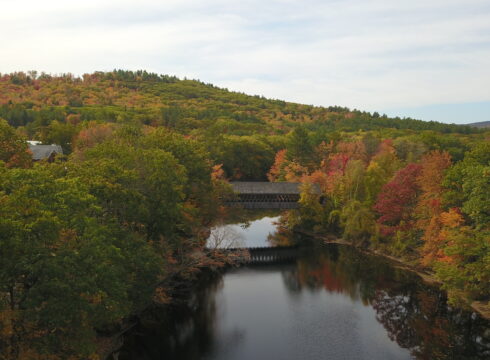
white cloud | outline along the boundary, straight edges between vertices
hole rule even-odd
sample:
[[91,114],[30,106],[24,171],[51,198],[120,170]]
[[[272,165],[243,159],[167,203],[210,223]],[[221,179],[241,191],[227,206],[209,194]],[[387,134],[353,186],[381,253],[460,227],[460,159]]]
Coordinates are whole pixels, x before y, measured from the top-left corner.
[[487,0],[414,0],[410,1],[366,0],[327,1],[313,0],[236,1],[226,0],[191,1],[123,0],[89,0],[74,2],[66,1],[0,1],[0,31],[3,35],[0,57],[0,72],[35,69],[56,73],[65,72],[82,73],[116,68],[143,69],[199,79],[236,90],[299,102],[327,105],[336,104],[369,110],[416,106],[438,103],[489,101],[490,59],[490,5]]

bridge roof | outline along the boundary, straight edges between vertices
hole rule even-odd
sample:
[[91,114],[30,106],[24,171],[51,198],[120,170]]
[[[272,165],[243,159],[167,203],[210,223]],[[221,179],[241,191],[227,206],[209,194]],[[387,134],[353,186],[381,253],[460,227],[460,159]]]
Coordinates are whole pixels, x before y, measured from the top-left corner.
[[[301,183],[279,182],[230,182],[234,192],[241,194],[300,194],[300,187]],[[314,184],[313,189],[315,193],[319,194],[321,193],[320,189],[318,185]]]

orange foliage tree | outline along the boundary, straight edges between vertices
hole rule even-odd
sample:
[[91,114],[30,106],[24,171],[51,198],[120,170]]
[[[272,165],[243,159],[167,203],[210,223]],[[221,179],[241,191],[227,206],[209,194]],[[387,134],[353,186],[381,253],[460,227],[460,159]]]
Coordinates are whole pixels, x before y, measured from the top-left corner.
[[284,178],[284,169],[287,164],[287,151],[286,149],[282,149],[277,152],[275,156],[275,161],[267,175],[268,180],[272,182],[280,180]]
[[82,151],[89,148],[93,147],[98,144],[103,142],[108,139],[112,136],[115,129],[115,125],[111,123],[107,123],[101,124],[91,123],[87,129],[81,130],[75,140],[75,151]]
[[441,200],[443,191],[442,183],[446,169],[451,165],[451,158],[448,152],[432,151],[421,158],[421,171],[417,179],[417,183],[422,192],[419,198],[416,210],[417,218],[417,228],[423,231],[422,239],[424,244],[421,249],[422,257],[422,264],[427,265],[432,264],[434,258],[438,256],[444,236],[441,232],[444,225],[444,219],[452,216],[456,216],[457,212],[449,212],[442,216]]

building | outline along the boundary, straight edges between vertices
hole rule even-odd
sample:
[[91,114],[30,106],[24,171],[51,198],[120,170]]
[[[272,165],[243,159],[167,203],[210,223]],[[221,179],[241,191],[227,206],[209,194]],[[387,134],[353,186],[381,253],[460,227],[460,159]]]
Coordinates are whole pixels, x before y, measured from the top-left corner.
[[63,155],[63,151],[60,145],[54,145],[56,144],[48,145],[42,145],[37,141],[28,141],[29,150],[31,151],[33,161],[46,160],[49,162],[53,162],[56,155]]

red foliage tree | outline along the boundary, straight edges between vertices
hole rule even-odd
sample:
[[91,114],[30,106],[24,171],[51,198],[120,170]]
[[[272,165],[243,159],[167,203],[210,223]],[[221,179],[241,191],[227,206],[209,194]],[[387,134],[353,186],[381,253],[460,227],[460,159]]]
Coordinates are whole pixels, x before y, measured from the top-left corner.
[[344,174],[347,164],[350,159],[350,157],[346,154],[340,153],[336,153],[338,154],[332,154],[329,159],[327,166],[326,171],[329,176],[332,175],[339,173]]
[[387,236],[392,235],[398,230],[404,230],[410,227],[411,214],[417,201],[417,196],[420,189],[418,184],[417,179],[420,174],[422,169],[421,165],[412,163],[397,172],[391,181],[384,185],[373,208],[379,213],[380,217],[377,221],[380,226],[380,231],[382,235]]
[[81,151],[90,148],[104,141],[109,139],[113,135],[114,129],[114,125],[110,123],[104,124],[91,124],[88,128],[81,131],[79,133],[75,140],[75,151]]

